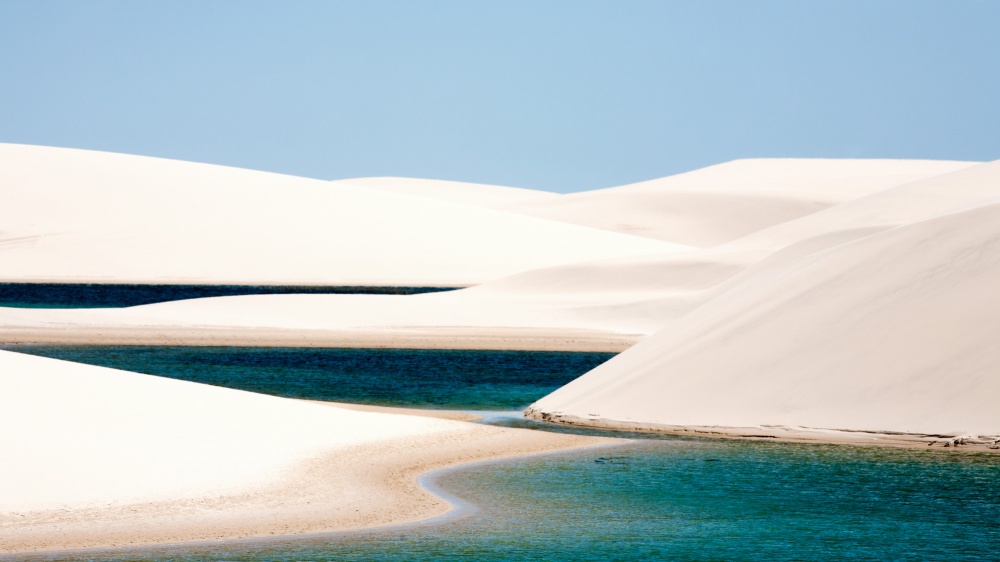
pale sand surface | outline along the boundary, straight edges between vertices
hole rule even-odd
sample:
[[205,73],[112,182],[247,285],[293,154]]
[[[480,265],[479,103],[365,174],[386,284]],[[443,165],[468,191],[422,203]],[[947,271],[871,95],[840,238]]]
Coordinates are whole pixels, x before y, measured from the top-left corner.
[[417,408],[382,406],[363,404],[358,404],[328,401],[303,400],[307,402],[334,407],[360,411],[392,414],[411,415],[460,421],[481,421],[482,417],[469,412],[458,410],[423,409]]
[[373,408],[353,409],[268,396],[0,351],[0,406],[6,417],[18,420],[17,430],[0,432],[0,552],[21,552],[320,532],[416,521],[445,513],[450,506],[417,486],[416,476],[452,464],[615,442],[611,440],[491,427],[451,420],[384,413]]
[[798,241],[821,238],[836,233],[841,233],[838,243],[846,242],[850,237],[859,238],[878,231],[926,219],[953,210],[984,203],[1000,195],[997,179],[1000,174],[1000,160],[961,168],[958,170],[902,184],[852,200],[804,217],[762,229],[726,245],[730,249],[738,248],[744,251],[772,251]]
[[[998,393],[997,301],[999,240],[1000,164],[896,162],[900,175],[860,184],[818,181],[797,200],[790,181],[777,191],[761,183],[744,189],[714,190],[706,201],[747,209],[745,218],[716,214],[682,228],[710,244],[739,232],[745,235],[714,248],[681,252],[667,250],[620,256],[596,256],[540,265],[460,291],[410,296],[334,295],[274,295],[204,299],[121,309],[61,311],[0,309],[0,333],[15,342],[41,338],[75,338],[78,343],[130,343],[112,338],[141,337],[136,343],[202,341],[230,345],[265,342],[269,345],[338,345],[334,341],[362,345],[429,345],[473,347],[507,345],[515,349],[553,346],[562,337],[567,349],[599,348],[597,340],[625,346],[645,334],[654,334],[613,360],[538,402],[532,413],[563,422],[708,435],[890,444],[976,442],[987,448],[1000,429],[993,404]],[[793,213],[758,216],[757,206],[742,207],[746,194],[768,201],[814,201]],[[789,178],[802,177],[802,170],[827,164],[769,161],[767,166],[789,166]],[[653,218],[669,218],[670,208]]]
[[452,328],[432,328],[370,331],[354,330],[349,331],[257,328],[229,328],[174,326],[130,327],[77,324],[72,326],[25,327],[5,325],[0,327],[0,342],[14,344],[41,344],[159,345],[361,348],[520,350],[525,351],[571,351],[620,352],[634,345],[643,336],[635,335],[567,330]]
[[309,285],[464,286],[538,267],[587,260],[685,250],[684,246],[453,202],[392,192],[382,189],[203,164],[72,149],[0,144],[0,183],[3,187],[3,203],[0,207],[0,271],[1,281],[102,282]]
[[958,170],[976,164],[971,162],[867,159],[749,159],[734,161],[668,177],[612,188],[568,194],[555,198],[536,199],[507,206],[509,210],[540,217],[700,247],[710,247],[734,240],[761,229],[815,213],[838,204],[906,183]]
[[616,440],[501,428],[457,422],[462,429],[430,437],[400,439],[344,449],[303,462],[278,482],[242,493],[181,500],[112,505],[104,507],[8,513],[0,514],[0,552],[22,552],[107,547],[298,534],[345,530],[419,521],[442,515],[451,510],[451,505],[417,485],[419,475],[452,465],[551,451],[616,443]]
[[[974,165],[917,161],[794,161],[763,161],[770,175],[777,177],[781,165],[791,168],[784,190],[803,178],[803,171],[863,167],[892,171],[876,177],[882,183],[930,174],[934,169],[961,169],[862,196],[876,184],[870,178],[859,187],[849,182],[834,187],[858,197],[807,216],[764,229],[713,249],[592,260],[532,269],[460,291],[420,295],[269,295],[204,299],[111,310],[64,311],[0,309],[0,337],[5,341],[121,343],[155,343],[157,337],[182,344],[229,340],[272,346],[298,341],[302,345],[382,345],[540,349],[550,345],[562,349],[624,349],[620,343],[601,344],[595,338],[634,342],[638,337],[663,330],[724,293],[787,264],[876,233],[1000,195],[1000,184],[994,180],[998,163]],[[760,162],[749,161],[720,167],[722,171]],[[815,195],[830,179],[804,191]],[[735,181],[740,176],[731,170],[726,177]],[[576,334],[589,334],[581,345]],[[752,185],[743,191],[764,189],[759,185]],[[726,195],[715,192],[713,196],[722,201]],[[123,335],[134,329],[136,336]]]
[[441,180],[393,177],[371,177],[339,180],[335,183],[344,183],[385,190],[398,193],[497,209],[502,209],[515,204],[556,199],[561,196],[555,193],[521,188]]
[[994,406],[1000,390],[996,367],[1000,362],[1000,303],[995,294],[1000,282],[1000,196],[814,252],[778,262],[756,272],[681,319],[603,365],[533,404],[534,416],[567,419],[598,426],[620,423],[675,427],[803,428],[925,435],[979,436],[990,441],[1000,436],[1000,410]]

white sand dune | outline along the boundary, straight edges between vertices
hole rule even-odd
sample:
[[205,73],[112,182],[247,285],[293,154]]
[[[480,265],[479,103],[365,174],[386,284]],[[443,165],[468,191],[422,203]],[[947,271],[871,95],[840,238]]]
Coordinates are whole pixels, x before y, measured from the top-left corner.
[[[822,203],[822,210],[772,225],[711,249],[582,260],[531,269],[456,292],[406,296],[338,295],[273,295],[204,299],[111,310],[0,310],[0,339],[7,341],[171,341],[177,343],[235,343],[323,345],[428,341],[431,347],[484,347],[543,348],[559,340],[567,347],[620,349],[648,334],[657,334],[640,346],[539,403],[534,412],[599,424],[613,420],[676,426],[780,426],[925,433],[989,431],[983,419],[951,416],[954,403],[946,402],[939,418],[915,413],[927,403],[927,388],[915,386],[908,377],[933,376],[905,359],[907,340],[916,348],[936,351],[922,363],[927,370],[935,360],[956,366],[956,377],[978,377],[961,358],[976,356],[955,345],[938,348],[913,334],[884,347],[884,360],[868,347],[880,330],[922,325],[893,308],[880,317],[880,303],[903,296],[928,322],[970,312],[947,299],[967,293],[972,300],[993,301],[952,265],[964,255],[964,237],[946,243],[947,234],[965,224],[986,226],[988,211],[1000,194],[1000,162],[981,164],[914,161],[853,161],[839,162],[771,160],[738,162],[700,171],[677,185],[701,186],[725,208],[747,194]],[[884,377],[858,363],[848,364],[853,371],[890,385],[910,402],[874,392],[865,415],[851,413],[843,399],[868,390],[830,372],[848,356],[886,369]],[[704,397],[673,396],[689,408],[678,410],[654,391],[657,384],[682,384],[663,373],[674,373]],[[945,272],[927,295],[907,293],[908,274],[922,269]],[[744,411],[732,405],[750,395],[725,377],[746,378],[775,399],[754,398]],[[843,394],[828,392],[829,406],[807,401],[809,393],[836,378],[846,380]],[[842,329],[823,346],[818,342],[854,310],[866,311],[865,319]],[[900,410],[885,409],[885,417],[875,416],[870,405],[894,399]],[[876,266],[900,251],[899,275]],[[864,248],[878,248],[886,240],[893,240],[883,253],[864,262]],[[714,188],[711,179],[739,180],[744,171],[748,180]],[[928,328],[924,332],[938,343],[956,341]],[[692,235],[702,235],[710,222],[686,225]],[[951,296],[942,296],[945,286],[966,287]],[[729,400],[716,400],[729,386],[736,389]],[[931,237],[922,235],[944,224],[953,225]],[[989,330],[970,320],[970,328],[986,334]],[[794,354],[785,342],[803,342]],[[759,224],[782,220],[779,212]],[[771,329],[771,320],[789,319]],[[772,186],[767,177],[785,178]],[[940,250],[922,251],[937,244],[942,239]]]
[[0,408],[8,420],[17,420],[17,427],[0,432],[0,447],[6,460],[0,464],[0,512],[89,507],[115,502],[124,503],[216,495],[240,491],[280,477],[299,463],[324,451],[395,438],[455,431],[454,423],[432,419],[381,415],[331,408],[297,401],[10,352],[0,350]]
[[[505,338],[497,346],[534,348],[573,337],[577,344],[559,343],[560,347],[618,349],[671,324],[721,294],[768,269],[898,224],[943,212],[957,205],[1000,195],[1000,184],[988,181],[998,164],[979,165],[886,190],[762,231],[714,249],[582,262],[536,269],[460,291],[407,297],[358,295],[282,295],[233,297],[160,304],[121,310],[0,310],[0,339],[7,341],[130,341],[149,343],[151,338],[168,337],[178,343],[211,343],[223,338],[248,338],[259,345],[269,342],[263,331],[274,331],[273,344],[287,344],[293,336],[301,344],[321,345],[356,344],[359,333],[379,344],[406,335],[407,345],[452,346],[484,346],[484,338]],[[916,161],[914,167],[925,170],[927,163]],[[415,340],[435,335],[434,341]],[[510,339],[520,331],[523,337]]]
[[324,531],[411,521],[444,513],[450,506],[418,488],[415,476],[443,465],[607,442],[601,440],[498,428],[440,419],[358,411],[8,352],[0,350],[0,409],[6,422],[0,438],[0,553]]
[[[260,330],[299,334],[301,343],[330,343],[335,334],[381,333],[391,335],[447,333],[510,338],[516,335],[562,339],[572,335],[580,341],[580,348],[622,349],[617,345],[606,345],[607,337],[629,336],[615,341],[634,342],[636,337],[648,334],[700,304],[719,282],[745,269],[741,254],[684,259],[685,253],[592,262],[534,270],[460,291],[414,295],[259,295],[196,299],[116,309],[32,309],[0,308],[0,341],[87,341],[122,341],[123,331],[195,343],[222,331],[229,339]],[[466,344],[454,339],[459,348]]]
[[452,181],[394,177],[368,177],[339,180],[335,182],[380,189],[397,193],[490,208],[504,208],[517,204],[555,199],[560,198],[559,194],[544,191],[521,188]]
[[[1000,300],[995,297],[1000,281],[1000,196],[823,250],[766,267],[642,343],[532,405],[530,415],[590,425],[628,425],[658,429],[698,428],[722,432],[752,428],[768,431],[808,428],[892,433],[1000,435],[1000,412],[993,404],[1000,391],[996,367],[1000,362]],[[996,165],[986,165],[978,173],[998,178]],[[920,207],[922,198],[906,202]]]
[[958,207],[978,204],[1000,195],[1000,160],[964,167],[955,171],[906,183],[846,202],[822,211],[755,232],[725,246],[729,249],[772,252],[793,243],[809,239],[825,237],[836,243],[927,218]]
[[678,175],[618,187],[577,193],[511,205],[507,209],[530,215],[700,247],[715,246],[741,237],[761,229],[814,213],[846,201],[874,193],[898,185],[964,168],[974,164],[969,162],[903,160],[798,159],[750,159],[734,161]]
[[684,248],[676,245],[424,197],[403,195],[380,189],[209,165],[89,151],[17,145],[0,145],[0,280],[11,281],[369,285],[454,286],[472,284],[534,268],[585,260],[669,252]]
[[[301,333],[303,343],[323,341],[329,345],[331,336],[318,331],[402,333],[447,329],[451,336],[464,330],[482,336],[509,336],[512,330],[543,330],[550,334],[567,333],[641,336],[655,332],[759,272],[894,225],[907,218],[915,219],[941,212],[957,205],[1000,195],[1000,185],[989,180],[997,164],[984,164],[886,190],[759,232],[714,249],[590,261],[531,270],[457,292],[402,297],[358,295],[282,295],[233,297],[151,305],[123,310],[0,310],[0,334],[9,341],[56,341],[72,326],[74,338],[84,333],[121,336],[120,328],[145,329],[183,341],[200,341],[213,334],[189,335],[192,328],[227,330],[269,329]],[[917,161],[914,167],[925,170],[928,163]],[[581,347],[587,348],[593,342],[581,340]],[[480,336],[472,344],[483,345]],[[893,223],[891,212],[899,216]],[[605,339],[596,345],[606,347]]]

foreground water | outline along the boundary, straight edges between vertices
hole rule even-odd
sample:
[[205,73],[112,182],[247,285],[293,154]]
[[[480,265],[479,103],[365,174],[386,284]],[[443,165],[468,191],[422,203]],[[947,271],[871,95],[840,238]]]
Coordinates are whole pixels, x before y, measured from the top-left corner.
[[122,560],[480,560],[995,560],[1000,559],[1000,465],[994,456],[893,449],[716,440],[653,439],[598,450],[525,459],[446,471],[430,479],[432,487],[479,508],[466,508],[442,521],[365,532],[333,534],[292,539],[218,542],[213,544],[105,551],[66,558]]
[[[272,539],[42,555],[30,558],[84,560],[246,560],[250,561],[405,560],[1000,560],[1000,459],[994,454],[680,438],[619,434],[638,439],[621,446],[527,458],[444,471],[427,477],[424,482],[462,507],[456,514],[433,522],[370,531]],[[353,367],[337,375],[338,384],[353,387],[351,401],[420,405],[440,391],[452,406],[474,409],[540,398],[546,384],[525,384],[519,373],[525,365],[562,364],[563,377],[574,378],[588,361],[601,362],[611,354],[598,354],[578,364],[587,354],[558,353],[218,348],[140,348],[57,346],[14,347],[22,351],[128,368],[141,367],[187,372],[229,373],[230,378],[264,378],[270,388],[325,386],[301,381],[304,373],[320,381],[335,355]],[[500,416],[495,424],[577,432],[582,431]],[[490,379],[485,403],[481,391],[450,393],[449,387],[475,386],[482,376]],[[448,363],[447,374],[425,377],[408,375]],[[393,389],[388,399],[372,398],[388,384]],[[294,394],[301,391],[285,389],[278,394]],[[378,374],[393,365],[391,374]]]
[[0,306],[7,307],[34,308],[114,308],[186,299],[226,296],[268,294],[395,294],[403,295],[451,290],[451,288],[419,287],[337,286],[264,286],[242,285],[175,285],[70,283],[0,283]]
[[352,349],[170,346],[73,346],[40,345],[7,345],[0,348],[60,359],[287,397],[383,405],[429,408],[491,410],[521,409],[614,356],[610,353],[546,352],[467,350]]

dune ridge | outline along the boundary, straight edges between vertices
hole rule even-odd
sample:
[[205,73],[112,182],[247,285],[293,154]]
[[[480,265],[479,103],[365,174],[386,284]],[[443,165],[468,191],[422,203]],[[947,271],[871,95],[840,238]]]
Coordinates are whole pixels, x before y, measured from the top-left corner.
[[683,246],[441,200],[395,193],[381,189],[203,164],[83,150],[0,144],[0,180],[4,198],[0,213],[0,281],[51,282],[105,282],[279,285],[466,286],[536,267],[584,260],[686,250]]
[[[717,432],[767,434],[840,431],[923,436],[934,442],[946,436],[976,438],[993,445],[1000,436],[1000,418],[991,404],[1000,393],[995,367],[1000,361],[995,290],[1000,280],[1000,163],[990,163],[870,196],[885,207],[855,201],[826,213],[859,220],[836,222],[859,235],[769,261],[738,279],[725,291],[616,358],[530,406],[528,416],[598,426],[630,424],[668,430],[694,429]],[[834,223],[821,213],[802,221],[821,223],[829,233]],[[859,230],[863,220],[871,229]]]
[[[922,179],[868,195],[859,195],[872,187],[870,181],[851,192],[858,197],[815,213],[763,229],[715,248],[593,260],[535,268],[449,293],[404,296],[358,295],[283,295],[230,297],[187,301],[111,310],[0,310],[0,340],[11,342],[148,342],[160,338],[178,343],[205,344],[240,337],[261,345],[344,345],[367,344],[436,347],[538,348],[619,350],[669,325],[762,270],[915,219],[1000,194],[991,178],[995,164],[913,162],[914,170],[905,175],[905,161],[848,161],[849,169],[889,170],[878,181],[916,176]],[[768,173],[775,176],[781,165],[792,165],[796,171],[782,189],[803,181],[803,170],[842,170],[840,163],[772,161],[765,161]],[[752,176],[745,188],[732,168],[722,165],[710,177],[727,179],[730,189],[751,192],[763,190],[760,177]],[[959,169],[929,178],[921,176],[938,169]],[[818,193],[833,180],[826,180],[810,191]],[[894,223],[891,213],[900,215]]]
[[747,159],[733,161],[685,173],[628,185],[569,194],[554,198],[532,200],[506,207],[510,210],[533,216],[642,236],[699,247],[711,247],[740,238],[761,229],[809,215],[841,203],[899,185],[973,166],[974,162],[859,159]]
[[379,189],[397,193],[496,209],[503,209],[516,204],[554,199],[560,196],[556,193],[522,188],[442,180],[433,180],[417,178],[389,177],[367,177],[336,180],[335,182]]

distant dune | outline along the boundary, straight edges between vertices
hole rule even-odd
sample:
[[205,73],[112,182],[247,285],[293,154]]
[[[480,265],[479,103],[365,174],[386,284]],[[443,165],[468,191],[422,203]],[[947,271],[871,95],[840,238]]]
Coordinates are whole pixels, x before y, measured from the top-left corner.
[[808,215],[846,201],[908,182],[957,170],[974,164],[969,162],[892,160],[771,159],[738,160],[677,175],[618,187],[575,193],[511,205],[508,209],[530,215],[700,247],[716,246],[770,226]]
[[381,189],[209,165],[89,151],[17,145],[0,145],[0,183],[4,192],[0,210],[0,281],[372,285],[411,286],[457,286],[478,283],[528,269],[578,261],[684,250],[682,246],[424,197],[404,195]]

